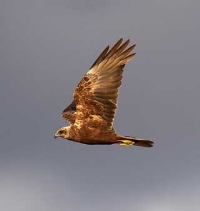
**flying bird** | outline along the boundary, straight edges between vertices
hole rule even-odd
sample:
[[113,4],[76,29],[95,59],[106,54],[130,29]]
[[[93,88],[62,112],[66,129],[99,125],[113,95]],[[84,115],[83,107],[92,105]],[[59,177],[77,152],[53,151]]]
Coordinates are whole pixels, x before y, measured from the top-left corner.
[[74,99],[69,106],[64,109],[61,116],[68,121],[70,125],[66,127],[63,127],[56,131],[54,136],[55,138],[59,137],[84,144],[93,145],[105,145],[118,144],[124,146],[129,146],[134,145],[144,147],[153,147],[153,141],[141,139],[134,137],[126,136],[117,134],[113,126],[114,118],[117,106],[117,101],[119,88],[122,82],[123,69],[124,69],[126,63],[130,61],[136,54],[132,52],[135,47],[135,45],[128,47],[130,41],[129,39],[123,43],[123,38],[121,38],[109,51],[109,46],[106,47],[96,60],[75,89],[73,96]]

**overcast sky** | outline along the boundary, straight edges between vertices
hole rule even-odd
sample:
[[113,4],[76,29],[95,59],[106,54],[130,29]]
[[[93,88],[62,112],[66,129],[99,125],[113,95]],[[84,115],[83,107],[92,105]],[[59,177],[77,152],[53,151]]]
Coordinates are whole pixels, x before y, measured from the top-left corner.
[[[200,60],[200,11],[200,1],[196,0],[122,0],[34,0],[1,0],[0,5],[0,96],[1,100],[0,119],[0,210],[13,211],[71,211],[133,210],[138,211],[185,211],[189,210],[196,211],[200,210]],[[60,116],[61,112],[71,101],[74,88],[102,50],[109,44],[113,45],[120,37],[130,38],[132,44],[137,43],[136,56],[125,68],[123,82],[120,92],[119,103],[114,125],[117,132],[121,134],[143,138],[149,138],[155,141],[155,147],[150,149],[135,147],[122,147],[117,145],[107,146],[88,146],[61,139],[54,140],[53,135],[58,128],[67,124]]]

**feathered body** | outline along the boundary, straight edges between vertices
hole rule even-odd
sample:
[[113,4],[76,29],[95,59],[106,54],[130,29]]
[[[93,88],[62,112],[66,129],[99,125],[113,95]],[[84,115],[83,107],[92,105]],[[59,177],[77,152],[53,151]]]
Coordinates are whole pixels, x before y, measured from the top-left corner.
[[123,39],[122,38],[109,50],[109,46],[107,46],[97,59],[92,66],[79,83],[74,92],[74,99],[70,105],[63,111],[62,116],[64,118],[70,123],[70,127],[64,127],[60,129],[55,133],[55,137],[61,137],[70,140],[86,144],[95,145],[93,144],[107,145],[119,143],[118,144],[127,146],[131,145],[135,145],[147,147],[151,147],[154,143],[150,140],[144,140],[133,137],[123,136],[116,134],[113,125],[114,116],[116,111],[118,92],[122,79],[123,69],[126,63],[134,57],[135,53],[131,53],[135,47],[135,45],[133,45],[127,49],[126,48],[131,40],[128,40],[122,44]]

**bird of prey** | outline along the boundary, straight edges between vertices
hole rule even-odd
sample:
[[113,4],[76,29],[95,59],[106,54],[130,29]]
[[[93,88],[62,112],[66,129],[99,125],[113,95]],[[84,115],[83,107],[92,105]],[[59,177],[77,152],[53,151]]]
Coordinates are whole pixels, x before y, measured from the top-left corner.
[[136,54],[132,52],[135,47],[135,44],[127,48],[130,42],[129,39],[123,43],[123,38],[121,38],[109,51],[109,46],[106,47],[96,60],[75,89],[73,96],[74,99],[70,105],[64,109],[61,116],[69,122],[70,126],[60,128],[54,135],[55,138],[59,137],[84,144],[93,145],[105,145],[118,144],[124,146],[129,146],[134,145],[144,147],[153,147],[153,141],[149,140],[139,139],[135,137],[126,136],[117,134],[113,126],[113,122],[117,106],[117,101],[119,88],[122,82],[122,75],[125,64],[132,59]]

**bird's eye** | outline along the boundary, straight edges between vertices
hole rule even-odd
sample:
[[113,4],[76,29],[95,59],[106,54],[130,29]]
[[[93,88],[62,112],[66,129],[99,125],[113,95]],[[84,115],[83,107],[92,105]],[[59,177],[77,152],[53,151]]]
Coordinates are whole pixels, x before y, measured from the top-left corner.
[[63,134],[63,131],[59,131],[59,134]]

